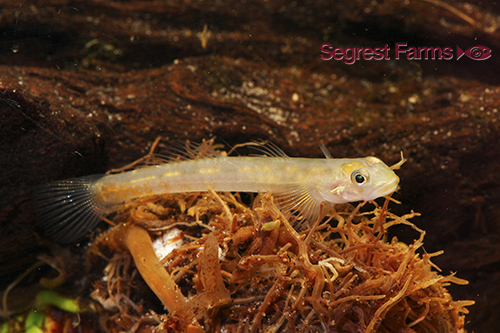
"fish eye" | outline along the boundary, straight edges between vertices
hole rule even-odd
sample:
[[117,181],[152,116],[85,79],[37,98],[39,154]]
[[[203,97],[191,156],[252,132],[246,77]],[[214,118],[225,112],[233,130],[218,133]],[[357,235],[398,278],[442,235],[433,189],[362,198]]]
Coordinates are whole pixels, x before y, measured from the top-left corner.
[[363,185],[367,183],[369,178],[368,175],[367,175],[360,171],[354,171],[351,175],[351,180],[357,185]]

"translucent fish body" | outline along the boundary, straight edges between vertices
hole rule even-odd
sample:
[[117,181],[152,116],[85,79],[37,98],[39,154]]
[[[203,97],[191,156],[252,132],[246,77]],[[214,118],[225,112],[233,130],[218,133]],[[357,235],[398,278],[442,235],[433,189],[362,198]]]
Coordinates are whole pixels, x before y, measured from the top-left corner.
[[275,157],[239,157],[225,156],[212,152],[208,158],[186,160],[144,167],[118,174],[102,175],[95,175],[67,180],[52,182],[41,187],[37,192],[36,197],[41,217],[41,224],[54,239],[63,242],[71,242],[81,237],[96,225],[102,217],[118,209],[122,205],[137,199],[169,193],[202,192],[210,189],[223,192],[270,192],[275,196],[278,206],[285,212],[298,209],[306,219],[318,218],[321,203],[334,204],[359,201],[370,201],[393,192],[398,188],[399,179],[393,171],[379,159],[374,157],[347,159],[321,158],[290,158],[274,146]]

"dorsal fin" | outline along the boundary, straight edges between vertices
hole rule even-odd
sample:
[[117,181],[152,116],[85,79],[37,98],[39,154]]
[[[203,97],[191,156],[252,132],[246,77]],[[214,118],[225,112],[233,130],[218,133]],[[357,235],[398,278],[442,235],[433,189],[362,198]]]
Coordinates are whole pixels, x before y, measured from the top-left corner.
[[290,157],[281,149],[273,143],[269,141],[260,140],[262,141],[253,141],[241,144],[237,144],[230,150],[229,154],[234,151],[238,148],[243,147],[247,147],[251,150],[258,152],[258,154],[250,154],[250,156],[279,157],[286,158]]
[[332,159],[333,157],[329,151],[324,143],[325,142],[321,142],[319,146],[321,150],[327,159]]
[[167,151],[166,154],[160,154],[169,162],[198,159],[202,159],[220,157],[221,153],[216,150],[217,148],[221,148],[221,145],[214,144],[214,139],[210,139],[208,140],[204,140],[200,143],[195,143],[188,140],[184,142],[176,143],[171,146]]
[[221,145],[214,144],[214,139],[204,140],[200,143],[194,143],[188,140],[184,142],[178,142],[171,145],[165,152],[159,153],[154,152],[159,142],[159,138],[157,138],[153,144],[149,153],[137,160],[121,168],[113,169],[107,172],[109,174],[119,173],[132,170],[151,166],[196,159],[200,159],[220,157],[222,154],[215,149],[222,147]]
[[153,144],[149,153],[143,157],[121,168],[109,170],[107,174],[119,173],[150,166],[189,160],[198,159],[217,158],[215,157],[226,156],[239,147],[247,147],[260,153],[250,155],[259,156],[274,157],[289,158],[287,154],[272,142],[268,141],[254,141],[236,145],[227,153],[223,151],[218,151],[219,148],[223,148],[223,145],[213,143],[215,139],[204,140],[200,143],[195,143],[188,140],[184,142],[178,142],[171,145],[165,152],[159,153],[155,153],[154,151],[158,145],[160,138],[157,138]]

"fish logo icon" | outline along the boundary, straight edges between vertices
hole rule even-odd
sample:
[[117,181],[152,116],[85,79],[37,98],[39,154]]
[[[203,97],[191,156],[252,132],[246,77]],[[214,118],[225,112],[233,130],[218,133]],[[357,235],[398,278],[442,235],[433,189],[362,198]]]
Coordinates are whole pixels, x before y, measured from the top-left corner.
[[472,47],[465,51],[464,51],[459,47],[457,45],[457,60],[459,60],[464,54],[470,58],[470,59],[477,60],[485,60],[491,57],[491,49],[487,47],[483,46],[476,46]]

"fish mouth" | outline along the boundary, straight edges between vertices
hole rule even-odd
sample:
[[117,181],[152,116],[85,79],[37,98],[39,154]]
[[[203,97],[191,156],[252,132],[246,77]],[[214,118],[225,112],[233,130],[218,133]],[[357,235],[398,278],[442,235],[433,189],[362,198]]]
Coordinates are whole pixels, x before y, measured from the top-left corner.
[[400,180],[398,176],[395,176],[391,181],[378,188],[377,188],[372,192],[369,194],[370,199],[366,201],[374,200],[374,199],[388,195],[394,192],[398,189],[399,182]]

